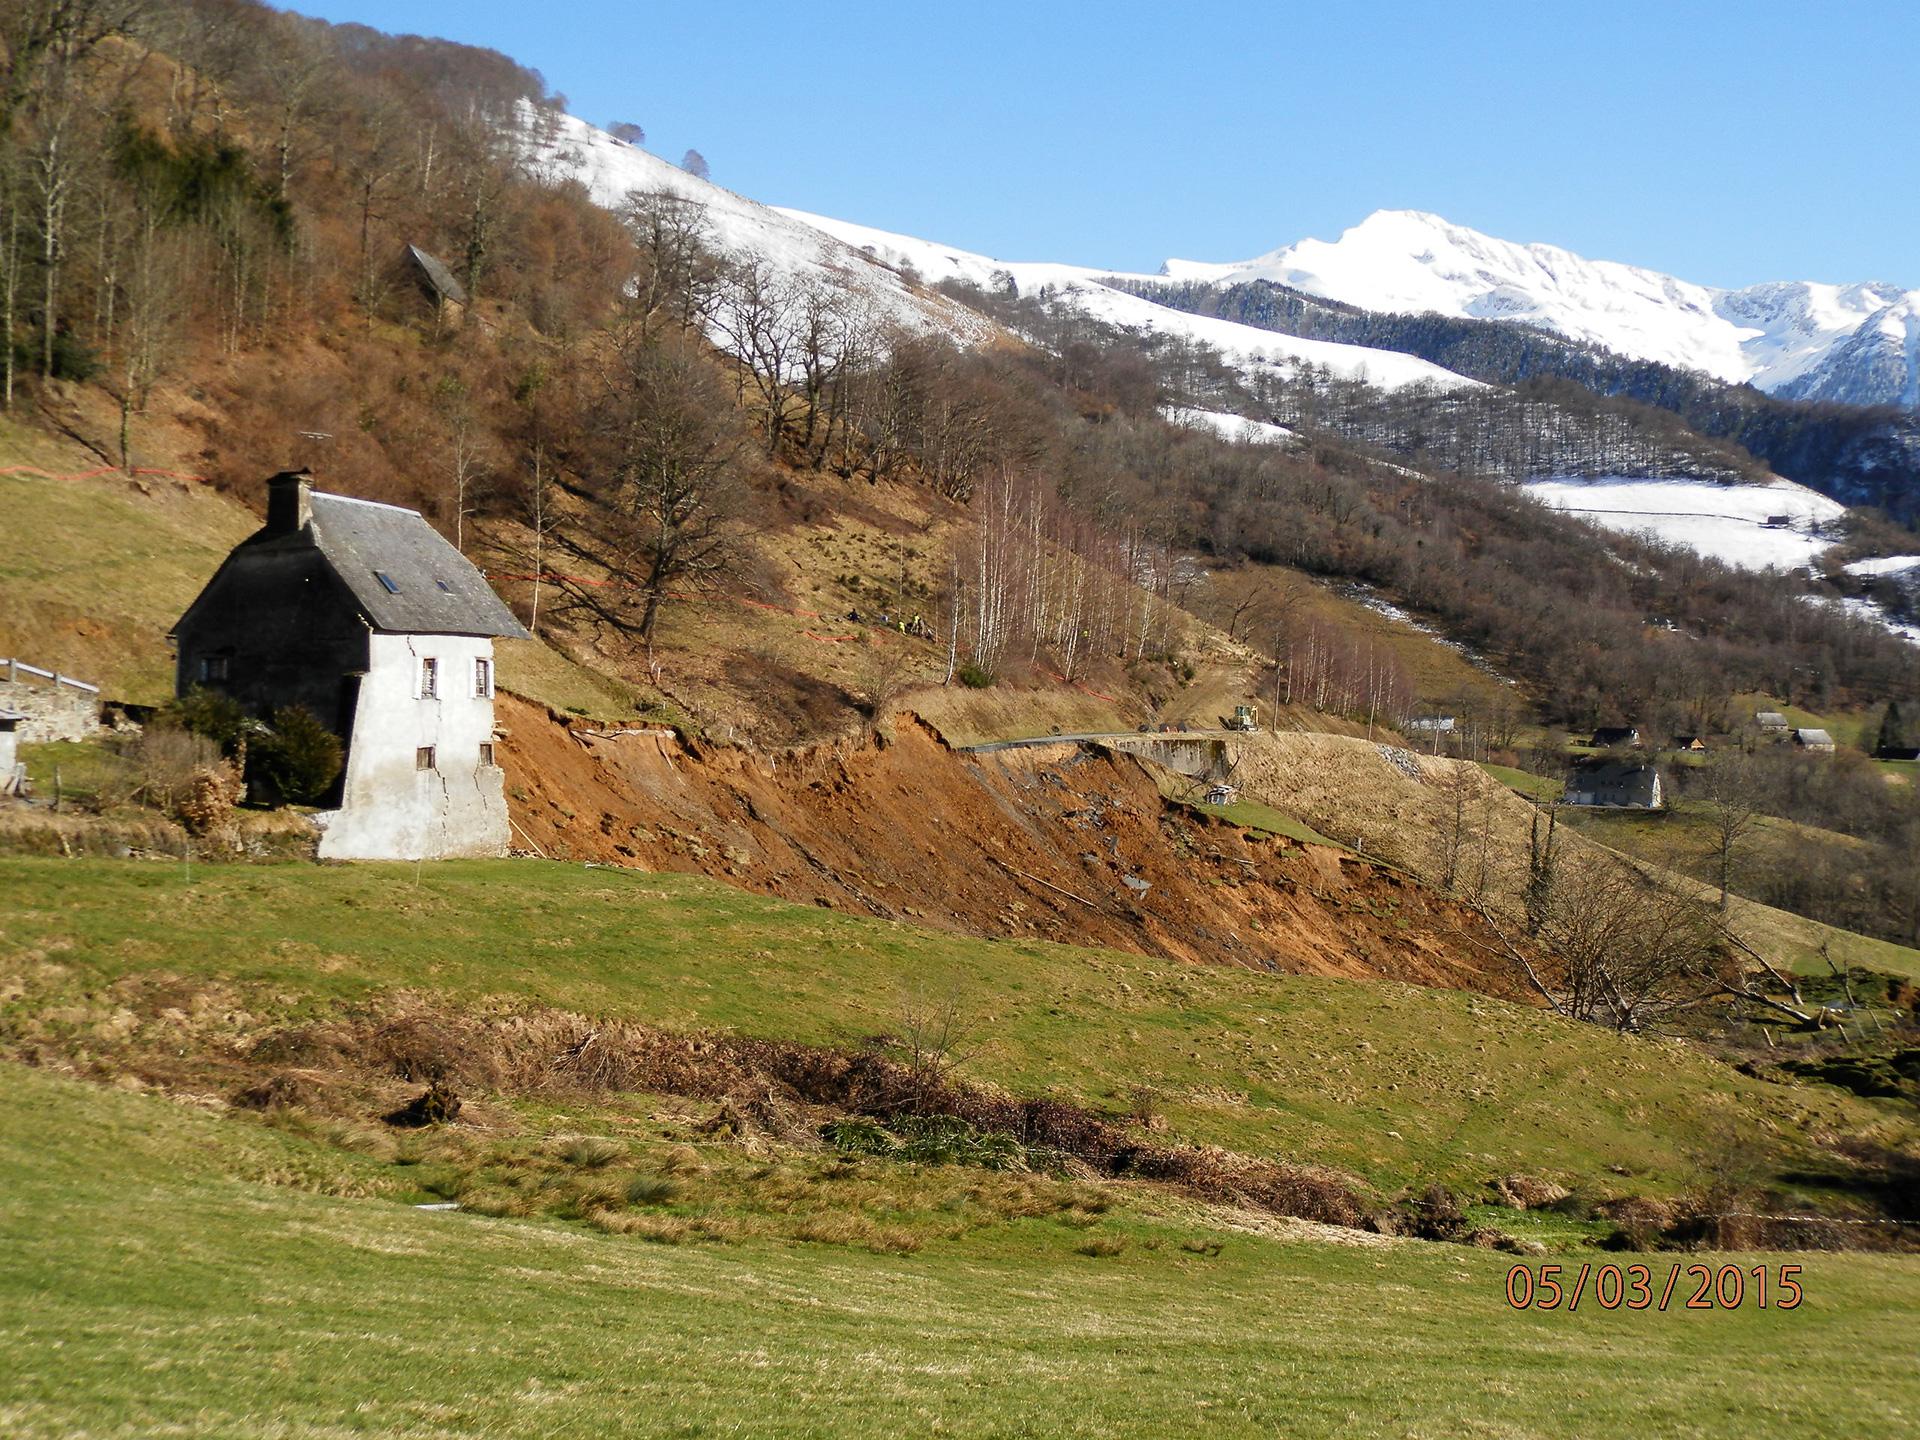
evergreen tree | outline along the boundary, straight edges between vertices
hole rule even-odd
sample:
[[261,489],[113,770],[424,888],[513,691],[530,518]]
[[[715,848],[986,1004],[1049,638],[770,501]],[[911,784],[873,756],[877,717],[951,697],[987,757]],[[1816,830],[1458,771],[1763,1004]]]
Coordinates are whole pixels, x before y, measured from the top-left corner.
[[1886,754],[1890,752],[1907,748],[1909,744],[1903,717],[1897,700],[1891,700],[1888,705],[1879,730],[1875,748],[1876,754]]

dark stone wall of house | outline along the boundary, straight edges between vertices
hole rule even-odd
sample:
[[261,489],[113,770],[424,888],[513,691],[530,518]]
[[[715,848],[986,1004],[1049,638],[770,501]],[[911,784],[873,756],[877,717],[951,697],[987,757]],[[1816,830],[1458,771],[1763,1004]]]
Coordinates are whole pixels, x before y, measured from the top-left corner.
[[[355,601],[317,549],[303,535],[280,540],[255,541],[239,547],[177,628],[177,690],[182,694],[199,684],[231,695],[258,714],[292,704],[302,705],[344,738],[351,728],[352,676],[368,669],[368,633]],[[226,677],[202,680],[202,660],[224,660]]]

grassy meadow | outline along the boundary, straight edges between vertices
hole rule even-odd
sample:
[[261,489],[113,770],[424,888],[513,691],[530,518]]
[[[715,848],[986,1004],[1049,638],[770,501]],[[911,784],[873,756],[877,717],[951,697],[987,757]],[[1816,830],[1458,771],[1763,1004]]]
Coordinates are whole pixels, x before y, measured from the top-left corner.
[[1676,1042],[1626,1037],[1471,993],[1255,972],[1043,943],[984,940],[779,902],[703,879],[542,862],[447,862],[436,865],[238,866],[0,858],[0,1037],[68,1053],[113,1038],[124,986],[164,976],[207,991],[202,1006],[292,1021],[402,990],[496,1014],[537,1005],[663,1027],[847,1046],[901,1027],[904,1010],[926,998],[951,996],[966,1029],[967,1075],[1023,1095],[1050,1093],[1123,1115],[1146,1105],[1177,1135],[1256,1155],[1305,1159],[1354,1173],[1386,1195],[1439,1180],[1478,1193],[1492,1177],[1517,1170],[1608,1193],[1663,1194],[1703,1183],[1737,1166],[1766,1173],[1819,1172],[1811,1135],[1872,1131],[1886,1122],[1874,1106],[1828,1087],[1783,1087],[1747,1077]]
[[1099,1247],[1077,1226],[1034,1217],[902,1255],[803,1242],[663,1243],[569,1223],[418,1210],[376,1194],[371,1163],[192,1106],[9,1066],[0,1073],[0,1245],[0,1429],[13,1436],[331,1436],[872,1435],[1565,1436],[1910,1435],[1920,1409],[1911,1342],[1920,1329],[1920,1272],[1912,1258],[1741,1255],[1739,1264],[1799,1262],[1806,1300],[1798,1310],[1513,1312],[1504,1298],[1509,1257],[1414,1241],[1361,1246],[1247,1233],[1183,1216],[1103,1219]]

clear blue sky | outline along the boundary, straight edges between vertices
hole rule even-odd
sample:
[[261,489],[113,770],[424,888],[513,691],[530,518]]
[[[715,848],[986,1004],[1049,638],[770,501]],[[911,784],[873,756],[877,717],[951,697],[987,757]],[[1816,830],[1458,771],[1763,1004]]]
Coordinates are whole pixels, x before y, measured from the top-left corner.
[[702,150],[717,181],[750,196],[1006,257],[1151,270],[1165,257],[1240,260],[1310,234],[1328,239],[1376,208],[1419,208],[1512,240],[1541,240],[1727,287],[1771,279],[1884,280],[1920,287],[1920,5],[1880,0],[1825,4],[1474,0],[1163,3],[922,3],[592,0],[462,0],[304,0],[302,12],[490,46],[540,70],[583,119],[640,122],[656,154]]

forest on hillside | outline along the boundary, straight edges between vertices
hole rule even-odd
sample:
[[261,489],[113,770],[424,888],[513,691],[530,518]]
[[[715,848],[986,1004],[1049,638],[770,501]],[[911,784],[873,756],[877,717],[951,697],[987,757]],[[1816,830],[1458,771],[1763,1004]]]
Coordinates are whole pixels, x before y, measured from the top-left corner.
[[[1784,399],[1664,364],[1630,358],[1529,325],[1436,315],[1377,313],[1261,280],[1224,286],[1115,280],[1115,286],[1167,306],[1298,336],[1407,352],[1475,379],[1542,398],[1562,415],[1555,428],[1578,436],[1587,417],[1607,411],[1600,400],[1626,401],[1613,414],[1661,411],[1674,418],[1666,450],[1619,472],[1713,477],[1748,467],[1728,458],[1742,451],[1775,471],[1850,504],[1878,505],[1910,526],[1920,523],[1920,418],[1902,410]],[[1589,466],[1610,464],[1580,447],[1508,442],[1483,448],[1477,464],[1517,480],[1540,475],[1609,473]],[[1432,413],[1428,407],[1363,437],[1405,454],[1427,445]],[[1336,411],[1335,426],[1354,423]]]
[[[652,647],[662,609],[701,587],[768,588],[753,537],[790,521],[811,473],[924,488],[965,520],[934,597],[951,678],[1039,665],[1071,677],[1092,663],[1162,656],[1206,569],[1266,562],[1380,589],[1522,682],[1540,721],[1574,728],[1625,715],[1691,729],[1725,722],[1734,695],[1763,690],[1815,706],[1872,704],[1917,690],[1909,650],[1868,623],[1808,604],[1794,587],[1557,517],[1487,476],[1517,447],[1594,447],[1654,462],[1672,445],[1741,470],[1739,455],[1684,436],[1667,413],[1544,381],[1468,401],[1416,391],[1399,399],[1313,377],[1265,401],[1316,425],[1310,445],[1244,446],[1167,423],[1166,407],[1248,399],[1217,355],[1173,339],[1124,333],[1030,297],[947,288],[1019,342],[975,348],[886,326],[830,283],[798,284],[755,255],[721,253],[694,202],[636,193],[614,212],[592,205],[581,185],[525,165],[525,127],[560,102],[539,75],[491,51],[303,19],[244,0],[33,0],[9,10],[0,139],[0,304],[8,410],[58,426],[73,395],[90,387],[111,398],[121,422],[109,463],[136,465],[149,426],[198,426],[204,472],[218,485],[249,488],[303,445],[340,489],[421,507],[463,546],[476,534],[550,582],[540,620]],[[1423,699],[1337,636],[1289,634],[1290,616],[1272,614],[1246,633],[1334,708],[1409,713]],[[442,257],[462,296],[457,315],[422,288],[408,246]],[[1376,463],[1408,426],[1421,429],[1422,474]]]

